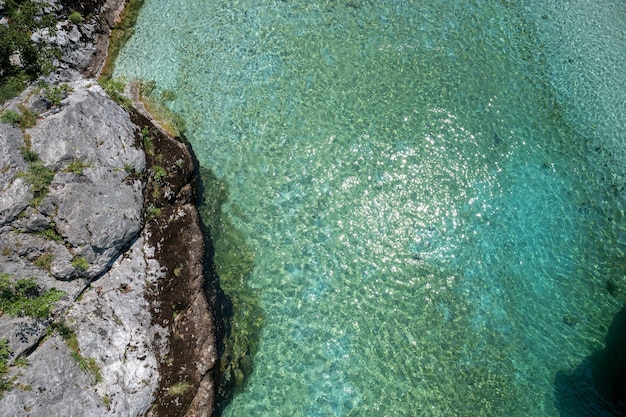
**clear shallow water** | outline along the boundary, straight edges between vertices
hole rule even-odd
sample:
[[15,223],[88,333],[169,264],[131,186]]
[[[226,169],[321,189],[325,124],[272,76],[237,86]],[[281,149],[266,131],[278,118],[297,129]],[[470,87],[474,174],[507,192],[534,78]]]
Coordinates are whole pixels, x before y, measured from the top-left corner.
[[[116,75],[156,80],[158,88],[176,92],[171,108],[185,118],[189,137],[200,162],[226,181],[231,196],[223,209],[254,251],[254,269],[246,282],[259,296],[265,319],[253,373],[244,390],[223,413],[227,416],[530,416],[559,416],[553,381],[557,372],[575,368],[590,353],[602,347],[604,332],[621,303],[606,291],[606,279],[622,280],[625,228],[619,184],[622,169],[609,161],[600,138],[585,133],[581,107],[566,100],[577,95],[560,87],[551,45],[543,46],[533,23],[542,21],[540,6],[528,4],[530,11],[486,2],[402,1],[370,2],[152,1],[147,1],[134,36],[117,61]],[[620,124],[607,122],[602,136],[619,148]],[[566,316],[578,321],[573,327],[563,323]]]

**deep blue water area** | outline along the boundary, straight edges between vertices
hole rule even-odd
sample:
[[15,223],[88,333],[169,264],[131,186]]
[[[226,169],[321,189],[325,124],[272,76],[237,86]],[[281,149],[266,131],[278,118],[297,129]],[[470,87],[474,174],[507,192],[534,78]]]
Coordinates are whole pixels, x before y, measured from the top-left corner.
[[[221,210],[252,250],[253,270],[241,283],[258,297],[264,318],[252,375],[224,412],[224,416],[566,416],[610,415],[611,409],[595,392],[583,365],[589,356],[602,349],[611,320],[624,304],[626,232],[624,213],[626,63],[626,4],[613,1],[587,2],[444,0],[180,1],[146,0],[133,37],[119,55],[114,75],[156,81],[157,91],[173,91],[168,107],[185,121],[186,133],[201,164],[228,185],[229,199]],[[233,250],[233,245],[215,245],[216,253]]]

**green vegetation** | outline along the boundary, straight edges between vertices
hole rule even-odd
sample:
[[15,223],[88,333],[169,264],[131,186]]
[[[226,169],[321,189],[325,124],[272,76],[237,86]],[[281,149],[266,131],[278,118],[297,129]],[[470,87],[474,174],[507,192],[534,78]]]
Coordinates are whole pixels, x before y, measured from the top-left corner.
[[80,351],[78,340],[74,331],[63,321],[53,324],[54,328],[60,336],[64,339],[72,357],[78,364],[81,370],[87,373],[91,373],[94,377],[94,382],[98,383],[102,381],[101,369],[94,358],[87,358],[82,355]]
[[161,209],[157,207],[156,207],[152,204],[150,204],[146,209],[146,217],[148,220],[153,218],[160,217],[161,215]]
[[186,381],[182,381],[174,384],[168,388],[168,395],[173,397],[182,395],[189,390],[192,386],[192,384]]
[[87,358],[83,356],[78,352],[73,351],[71,354],[72,358],[77,362],[80,368],[83,372],[90,373],[94,376],[94,382],[98,383],[102,381],[102,378],[100,366],[97,363],[94,358]]
[[158,184],[161,184],[163,179],[168,176],[168,174],[166,170],[162,167],[156,164],[153,168],[153,177],[154,181]]
[[55,87],[46,87],[44,97],[54,106],[60,106],[61,102],[72,90],[70,86],[66,82]]
[[18,105],[19,112],[9,109],[4,111],[0,116],[0,120],[1,122],[13,125],[15,127],[19,127],[23,131],[28,128],[33,127],[36,123],[37,115],[24,106],[23,104]]
[[159,91],[156,87],[156,81],[138,81],[139,97],[149,113],[158,120],[160,125],[173,137],[179,137],[184,130],[184,120],[172,112],[166,105],[166,103],[175,99],[175,93],[171,90],[166,89]]
[[3,376],[8,372],[8,362],[11,357],[12,353],[7,340],[5,339],[0,339],[0,400],[4,395],[4,393],[12,388],[12,382]]
[[82,256],[75,256],[71,262],[72,267],[74,267],[74,268],[78,274],[81,274],[88,270],[89,266],[89,262]]
[[17,112],[13,110],[9,109],[3,112],[0,116],[0,120],[1,122],[13,125],[14,127],[18,127],[20,123],[21,119],[22,116]]
[[11,351],[7,339],[0,339],[0,375],[5,374],[8,370],[8,361],[11,356]]
[[[56,302],[60,300],[65,293],[54,288],[44,291],[41,290],[34,278],[27,278],[19,279],[15,282],[11,282],[11,275],[4,273],[0,273],[0,316],[6,314],[12,317],[30,316],[42,319],[48,319],[52,313],[52,308]],[[8,362],[13,356],[7,340],[3,338],[0,342],[0,399],[4,393],[13,387],[13,382],[3,376],[9,371]],[[21,356],[15,360],[14,366],[24,367],[29,363],[25,357]],[[27,390],[28,386],[25,385],[20,387]]]
[[167,394],[171,397],[177,397],[184,394],[186,392],[192,387],[191,383],[190,383],[186,381],[182,381],[176,383],[167,389]]
[[88,164],[81,160],[75,160],[71,162],[62,170],[65,172],[69,172],[81,175],[83,174],[83,170],[89,166]]
[[39,156],[33,151],[26,147],[23,147],[21,151],[23,157],[25,161],[31,163],[35,162],[39,160]]
[[62,237],[58,232],[55,227],[56,226],[54,222],[52,222],[44,229],[36,233],[40,236],[48,240],[50,240],[56,242],[60,242],[62,239]]
[[3,273],[0,276],[0,315],[6,314],[12,317],[19,316],[29,316],[46,319],[50,316],[53,304],[59,300],[65,293],[54,288],[45,291],[41,291],[34,278],[20,279],[13,283],[11,283],[9,274]]
[[68,19],[69,21],[74,24],[77,25],[83,22],[83,18],[80,12],[76,11],[73,11],[69,14]]
[[129,108],[132,104],[129,98],[123,95],[126,83],[124,79],[108,79],[102,78],[99,83],[111,98],[121,106],[125,108]]
[[54,254],[48,253],[46,253],[37,258],[34,262],[34,264],[38,267],[47,271],[50,271],[52,263],[54,259]]
[[141,132],[144,145],[144,147],[146,154],[150,156],[154,156],[154,148],[151,137],[150,130],[145,126],[144,125]]
[[107,410],[110,410],[111,404],[111,398],[107,395],[106,395],[102,397],[103,404],[104,404]]
[[37,119],[37,114],[31,111],[26,107],[22,104],[18,104],[18,108],[22,114],[20,124],[20,128],[23,130],[30,128],[36,125]]
[[27,149],[22,151],[22,153],[27,161],[31,163],[27,171],[20,174],[20,175],[30,187],[34,195],[33,199],[30,203],[37,207],[49,191],[49,186],[53,179],[55,174],[53,170],[45,166],[44,164],[35,153]]
[[23,356],[19,356],[14,362],[14,366],[18,367],[19,368],[25,368],[28,364],[28,360]]
[[49,46],[44,41],[36,42],[31,39],[31,34],[40,29],[47,28],[53,33],[57,21],[54,14],[46,12],[48,3],[31,0],[4,0],[0,6],[0,14],[7,19],[7,25],[0,25],[0,103],[17,95],[23,90],[28,82],[32,82],[40,76],[49,73],[53,68],[52,57],[58,56],[59,51]]

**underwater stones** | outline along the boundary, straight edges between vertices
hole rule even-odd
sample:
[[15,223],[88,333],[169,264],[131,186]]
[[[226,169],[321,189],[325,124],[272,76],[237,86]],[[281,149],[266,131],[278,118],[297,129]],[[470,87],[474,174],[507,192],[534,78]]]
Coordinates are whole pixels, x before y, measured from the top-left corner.
[[563,318],[563,322],[569,326],[572,327],[578,323],[579,321],[580,320],[576,317],[570,314],[566,314]]
[[622,413],[626,413],[626,304],[614,318],[607,333],[605,349],[595,353],[591,357],[591,362],[594,385],[605,400],[611,403]]
[[618,297],[620,293],[624,290],[624,284],[620,283],[617,279],[613,278],[609,278],[606,282],[606,288],[610,295],[614,297]]

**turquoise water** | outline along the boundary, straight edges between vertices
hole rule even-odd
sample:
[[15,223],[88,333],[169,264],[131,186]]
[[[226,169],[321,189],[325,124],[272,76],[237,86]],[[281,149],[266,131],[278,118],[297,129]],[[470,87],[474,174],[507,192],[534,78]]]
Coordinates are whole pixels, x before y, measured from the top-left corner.
[[[188,137],[200,162],[228,184],[230,197],[223,210],[254,252],[254,268],[246,283],[259,296],[265,319],[251,377],[224,412],[225,416],[560,416],[554,383],[556,373],[576,368],[586,356],[602,347],[606,328],[624,300],[607,292],[607,280],[623,285],[626,226],[623,217],[623,118],[606,114],[623,106],[626,90],[617,70],[603,97],[593,83],[568,83],[567,45],[580,45],[580,40],[566,38],[578,21],[558,15],[563,10],[549,2],[426,1],[146,1],[136,32],[117,61],[116,76],[155,80],[158,89],[175,91],[170,108],[185,119]],[[624,63],[623,34],[617,25],[613,51],[602,49],[597,57]],[[595,99],[578,99],[591,90]]]

